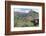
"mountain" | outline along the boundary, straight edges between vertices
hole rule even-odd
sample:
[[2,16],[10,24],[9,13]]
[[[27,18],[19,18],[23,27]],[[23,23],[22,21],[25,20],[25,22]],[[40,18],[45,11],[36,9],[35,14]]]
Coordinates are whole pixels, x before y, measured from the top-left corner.
[[34,18],[39,17],[38,14],[38,12],[32,10],[30,11],[29,12],[29,13],[20,12],[18,11],[19,12],[14,12],[14,16],[20,16],[22,18],[30,16],[31,17],[34,19]]
[[18,11],[14,12],[14,27],[29,27],[34,26],[34,23],[32,22],[31,21],[35,19],[38,19],[39,17],[39,13],[35,11],[31,10],[27,13]]

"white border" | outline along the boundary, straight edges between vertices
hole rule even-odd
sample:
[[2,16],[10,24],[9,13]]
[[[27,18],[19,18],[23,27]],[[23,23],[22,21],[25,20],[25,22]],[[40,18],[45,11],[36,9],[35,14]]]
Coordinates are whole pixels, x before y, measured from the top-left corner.
[[[22,6],[18,5],[11,5],[11,31],[22,31],[33,30],[42,30],[42,13],[41,15],[42,11],[42,7],[40,6],[24,6],[20,5]],[[39,27],[15,27],[14,29],[14,10],[13,9],[15,8],[34,8],[32,9],[38,8],[39,10]]]

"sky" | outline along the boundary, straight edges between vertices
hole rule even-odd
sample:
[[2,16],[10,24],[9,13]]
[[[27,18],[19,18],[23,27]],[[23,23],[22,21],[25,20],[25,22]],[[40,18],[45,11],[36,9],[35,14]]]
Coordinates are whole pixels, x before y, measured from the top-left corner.
[[28,13],[31,9],[19,8],[15,8],[15,13],[16,11],[21,12]]
[[40,11],[37,9],[33,9],[21,8],[15,8],[14,11],[17,12],[15,11],[20,12],[29,13],[30,9],[31,10],[38,12]]
[[14,11],[17,11],[27,13],[32,9],[33,11],[40,12],[41,10],[41,6],[30,6],[18,5],[12,5],[14,9]]
[[30,9],[31,10],[38,12],[40,11],[38,9],[34,9],[24,8],[15,8],[14,10],[16,13],[16,11],[20,12],[29,13]]

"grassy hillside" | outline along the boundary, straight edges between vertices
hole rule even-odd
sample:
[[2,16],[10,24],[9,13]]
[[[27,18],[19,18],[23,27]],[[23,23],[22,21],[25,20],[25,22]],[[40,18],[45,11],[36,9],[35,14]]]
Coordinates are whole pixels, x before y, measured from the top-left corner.
[[29,27],[34,26],[34,23],[30,21],[34,20],[34,19],[39,17],[37,12],[33,11],[29,11],[29,13],[26,13],[14,12],[14,27]]

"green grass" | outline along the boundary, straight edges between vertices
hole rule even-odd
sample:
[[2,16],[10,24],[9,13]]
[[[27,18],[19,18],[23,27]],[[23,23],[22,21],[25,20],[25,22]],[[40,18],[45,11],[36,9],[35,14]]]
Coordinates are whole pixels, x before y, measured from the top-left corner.
[[35,25],[29,20],[25,20],[14,17],[14,27],[30,27]]

